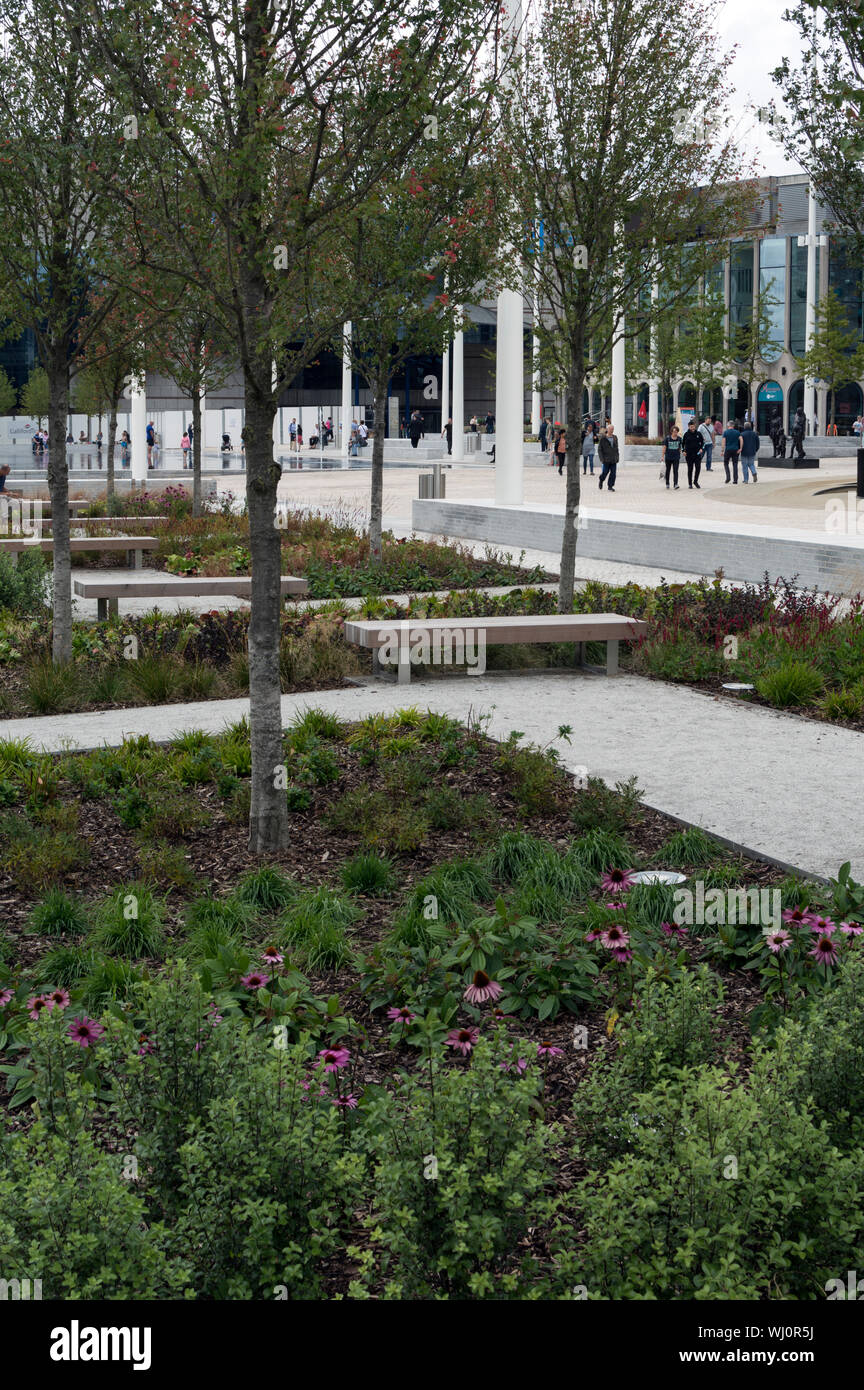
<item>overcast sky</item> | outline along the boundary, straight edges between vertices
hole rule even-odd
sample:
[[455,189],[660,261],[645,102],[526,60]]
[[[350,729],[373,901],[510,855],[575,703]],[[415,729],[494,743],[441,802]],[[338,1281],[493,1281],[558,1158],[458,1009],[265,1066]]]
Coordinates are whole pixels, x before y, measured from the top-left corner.
[[731,84],[736,90],[730,98],[730,106],[735,119],[741,118],[740,141],[748,155],[757,157],[762,166],[761,172],[771,175],[799,172],[799,167],[788,158],[747,111],[748,103],[765,104],[772,98],[779,99],[780,89],[770,80],[770,72],[786,56],[794,58],[801,48],[798,27],[783,20],[782,15],[789,6],[789,0],[726,0],[717,24],[722,46],[728,51],[736,48],[735,58],[729,70]]

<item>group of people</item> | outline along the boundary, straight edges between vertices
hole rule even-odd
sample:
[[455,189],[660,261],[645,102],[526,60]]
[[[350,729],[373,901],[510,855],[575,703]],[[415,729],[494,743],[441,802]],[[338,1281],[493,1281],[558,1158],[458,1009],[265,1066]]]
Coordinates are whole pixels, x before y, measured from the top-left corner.
[[[599,423],[591,418],[587,419],[583,425],[580,445],[583,473],[594,475],[595,456],[599,457],[602,469],[598,484],[601,491],[605,481],[609,492],[614,492],[617,475],[617,466],[620,460],[619,444],[612,422],[606,417],[605,429],[601,432]],[[539,439],[541,452],[551,452],[550,466],[558,466],[559,477],[563,475],[568,446],[566,427],[559,422],[552,422],[545,416],[540,420]]]
[[743,484],[747,484],[751,476],[754,483],[758,481],[756,464],[761,441],[748,411],[743,426],[733,421],[724,429],[718,418],[707,416],[698,427],[695,418],[691,418],[683,435],[678,425],[673,422],[663,442],[661,480],[665,480],[666,489],[679,490],[679,467],[683,457],[686,464],[689,489],[701,490],[699,480],[703,461],[707,472],[712,471],[713,450],[722,440],[725,484],[738,485],[739,461],[741,466]]
[[[484,431],[487,435],[494,433],[495,420],[494,415],[488,411],[482,423]],[[481,423],[479,418],[476,414],[471,417],[469,422],[469,426],[472,431],[479,434]]]

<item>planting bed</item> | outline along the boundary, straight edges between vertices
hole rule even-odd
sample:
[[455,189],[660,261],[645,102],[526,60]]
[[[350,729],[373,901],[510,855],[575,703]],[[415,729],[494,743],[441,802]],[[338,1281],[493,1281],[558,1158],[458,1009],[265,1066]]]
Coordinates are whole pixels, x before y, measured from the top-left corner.
[[[861,929],[864,892],[843,873],[828,890],[742,857],[642,806],[634,784],[577,786],[556,756],[414,708],[350,726],[313,709],[285,733],[286,795],[293,813],[290,848],[253,867],[245,847],[249,765],[248,730],[241,724],[216,737],[193,732],[166,748],[137,739],[116,750],[51,757],[0,744],[0,826],[7,849],[0,874],[0,1044],[6,1088],[0,1160],[0,1223],[7,1249],[41,1257],[46,1297],[268,1297],[434,1298],[815,1298],[864,1233],[864,1201],[857,1157],[864,1054]],[[720,906],[684,920],[673,886],[632,884],[629,874],[646,867],[681,871],[686,889]],[[728,921],[735,891],[749,892],[744,920]],[[732,1154],[741,1180],[727,1178]]]

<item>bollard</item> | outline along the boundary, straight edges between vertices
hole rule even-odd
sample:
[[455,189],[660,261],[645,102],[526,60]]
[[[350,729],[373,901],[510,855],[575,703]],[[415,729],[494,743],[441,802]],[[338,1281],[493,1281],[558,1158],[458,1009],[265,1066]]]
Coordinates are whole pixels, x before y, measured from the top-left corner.
[[864,498],[864,448],[859,447],[857,451],[857,483],[856,494],[858,498]]

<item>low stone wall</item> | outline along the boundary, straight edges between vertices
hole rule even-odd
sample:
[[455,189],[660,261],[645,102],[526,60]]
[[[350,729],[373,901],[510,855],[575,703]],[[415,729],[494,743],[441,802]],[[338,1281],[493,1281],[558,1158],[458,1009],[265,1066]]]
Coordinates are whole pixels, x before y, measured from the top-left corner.
[[[629,562],[636,566],[712,575],[719,568],[731,579],[759,582],[767,571],[771,578],[797,576],[797,586],[845,594],[864,593],[864,536],[841,535],[826,537],[810,532],[712,522],[691,523],[683,519],[586,511],[580,519],[578,553],[588,558]],[[523,549],[560,552],[563,532],[563,509],[540,505],[509,507],[483,502],[413,499],[412,524],[417,531],[489,542],[517,552]]]

